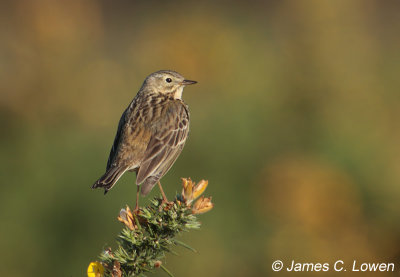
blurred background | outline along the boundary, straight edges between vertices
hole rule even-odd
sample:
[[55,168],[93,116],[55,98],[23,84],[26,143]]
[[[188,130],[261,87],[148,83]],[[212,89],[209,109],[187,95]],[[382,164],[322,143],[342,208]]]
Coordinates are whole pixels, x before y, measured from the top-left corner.
[[[286,276],[285,272],[273,273],[271,263],[278,258],[288,265],[291,261],[333,263],[340,258],[350,265],[354,259],[361,262],[397,262],[396,272],[385,276],[397,276],[400,263],[400,93],[400,1],[341,1],[184,1],[45,1],[1,1],[0,8],[0,172],[1,176],[0,213],[1,276],[85,276],[89,262],[95,260],[105,246],[115,246],[114,239],[122,227],[116,218],[121,207],[135,202],[134,174],[126,174],[106,197],[101,190],[91,190],[90,186],[103,174],[120,116],[135,95],[147,75],[161,69],[173,69],[200,83],[185,90],[184,98],[191,111],[191,133],[184,150],[171,170],[162,181],[170,199],[181,187],[180,177],[190,177],[195,180],[207,179],[211,182],[205,194],[213,196],[214,211],[201,216],[202,229],[184,235],[181,239],[198,250],[198,254],[176,248],[181,256],[167,256],[166,266],[177,276]],[[322,274],[309,272],[297,275],[305,276]],[[158,270],[153,276],[167,276]],[[156,187],[150,197],[160,193]],[[333,271],[323,276],[334,276]]]

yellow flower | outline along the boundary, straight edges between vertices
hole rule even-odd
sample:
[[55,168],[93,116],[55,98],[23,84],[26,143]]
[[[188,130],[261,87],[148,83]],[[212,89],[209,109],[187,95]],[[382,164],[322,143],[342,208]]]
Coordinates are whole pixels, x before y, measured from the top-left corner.
[[204,180],[202,180],[196,185],[195,186],[193,190],[193,200],[197,198],[204,192],[208,185],[208,181]]
[[136,228],[137,228],[135,220],[133,215],[129,207],[127,206],[126,205],[126,209],[121,209],[120,213],[118,217],[118,220],[124,223],[129,229],[133,230]]
[[196,201],[192,209],[192,213],[195,214],[199,214],[204,213],[210,211],[213,207],[213,203],[211,203],[211,197],[207,198],[206,199],[203,195],[199,200]]
[[192,191],[193,183],[190,178],[186,179],[187,178],[181,178],[182,180],[182,187],[183,185],[182,193],[183,199],[187,201],[188,200],[192,197]]
[[87,272],[88,277],[103,277],[104,275],[104,269],[103,265],[99,262],[91,262],[88,267]]
[[205,180],[201,180],[196,186],[195,184],[190,178],[186,179],[187,178],[182,178],[182,184],[183,186],[182,195],[187,204],[191,203],[203,193],[207,187],[208,183],[209,182]]

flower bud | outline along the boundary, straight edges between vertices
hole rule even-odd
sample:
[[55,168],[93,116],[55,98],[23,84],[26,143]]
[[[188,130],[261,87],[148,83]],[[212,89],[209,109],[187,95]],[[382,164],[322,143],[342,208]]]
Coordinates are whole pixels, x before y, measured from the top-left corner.
[[121,209],[120,214],[119,212],[118,220],[125,224],[129,229],[133,230],[137,228],[136,223],[134,219],[134,217],[129,207],[127,205],[126,209]]
[[213,203],[211,203],[211,197],[207,198],[206,199],[203,195],[199,200],[196,201],[192,209],[192,213],[195,214],[199,214],[204,213],[210,211],[213,207]]

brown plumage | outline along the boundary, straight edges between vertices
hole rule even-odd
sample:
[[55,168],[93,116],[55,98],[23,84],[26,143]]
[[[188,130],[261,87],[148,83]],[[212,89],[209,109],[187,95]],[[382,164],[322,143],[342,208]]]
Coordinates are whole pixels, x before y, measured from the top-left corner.
[[188,107],[181,98],[184,86],[196,83],[195,81],[185,80],[179,73],[168,70],[153,73],[147,77],[138,93],[122,115],[108,160],[106,172],[100,179],[96,181],[92,188],[104,188],[105,193],[112,188],[121,176],[127,171],[135,171],[137,176],[136,181],[137,186],[142,185],[141,190],[142,195],[148,194],[154,186],[168,171],[177,159],[183,148],[189,132],[189,112]]

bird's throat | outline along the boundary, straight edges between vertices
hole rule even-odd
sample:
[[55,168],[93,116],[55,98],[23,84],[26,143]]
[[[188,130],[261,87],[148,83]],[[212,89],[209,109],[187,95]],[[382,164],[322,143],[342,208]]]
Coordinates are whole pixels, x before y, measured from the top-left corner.
[[173,98],[176,99],[181,99],[182,97],[183,87],[184,86],[180,87],[173,93]]

